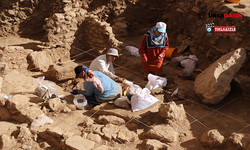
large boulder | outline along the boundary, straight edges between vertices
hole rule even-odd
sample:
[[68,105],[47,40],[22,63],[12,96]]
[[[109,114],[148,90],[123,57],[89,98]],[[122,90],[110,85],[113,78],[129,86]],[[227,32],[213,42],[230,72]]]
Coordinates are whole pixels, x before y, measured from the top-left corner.
[[224,55],[215,62],[208,67],[205,71],[198,75],[194,83],[194,89],[197,96],[204,102],[208,104],[216,104],[223,100],[224,97],[231,91],[231,87],[230,84],[235,75],[239,70],[244,62],[246,58],[246,50],[243,48],[238,48],[237,50],[230,52],[229,53]]
[[189,124],[189,122],[187,118],[186,113],[182,104],[178,105],[173,101],[172,102],[164,103],[160,105],[159,110],[159,116],[160,116],[165,119],[165,123],[170,125],[171,126],[175,129],[177,130],[179,128],[184,124]]
[[67,62],[62,62],[57,65],[52,65],[49,67],[49,71],[48,71],[45,73],[46,79],[56,82],[60,82],[75,78],[75,74],[74,69],[77,65],[75,62],[69,61],[65,61]]
[[41,71],[46,72],[49,68],[50,64],[51,66],[53,62],[52,61],[51,52],[47,51],[33,51],[35,52],[31,52],[29,56],[30,59],[32,63],[32,67],[33,67],[32,69]]
[[30,123],[36,119],[39,115],[43,114],[42,110],[40,109],[39,105],[32,103],[29,102],[30,99],[27,97],[23,95],[14,95],[11,99],[7,100],[7,107],[11,115],[12,119],[22,122]]

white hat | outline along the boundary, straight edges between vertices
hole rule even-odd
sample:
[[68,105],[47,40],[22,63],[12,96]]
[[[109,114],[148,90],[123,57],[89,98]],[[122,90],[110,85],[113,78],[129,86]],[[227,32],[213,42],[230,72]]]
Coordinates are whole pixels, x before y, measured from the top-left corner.
[[156,27],[159,32],[163,32],[166,33],[166,29],[167,25],[163,22],[157,22],[156,25]]
[[119,57],[118,52],[118,50],[113,48],[110,48],[107,53],[107,55],[111,55],[114,56]]

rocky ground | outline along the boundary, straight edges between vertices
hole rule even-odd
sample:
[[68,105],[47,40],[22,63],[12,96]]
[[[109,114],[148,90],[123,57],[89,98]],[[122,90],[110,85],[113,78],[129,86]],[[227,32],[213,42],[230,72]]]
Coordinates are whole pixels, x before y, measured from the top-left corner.
[[[0,101],[0,149],[77,149],[110,150],[137,149],[141,150],[150,149],[157,150],[162,149],[211,150],[218,149],[223,150],[248,149],[250,132],[249,107],[249,52],[250,48],[248,43],[249,39],[249,2],[245,0],[240,1],[242,5],[214,0],[209,2],[203,0],[159,2],[155,0],[148,1],[130,0],[111,1],[105,0],[98,2],[91,0],[87,1],[73,0],[61,0],[53,1],[41,0],[31,1],[5,0],[0,2],[0,22],[1,26],[0,51],[1,96]],[[132,112],[130,108],[126,109],[117,107],[112,103],[105,103],[94,107],[90,105],[83,110],[77,108],[73,102],[74,96],[69,93],[75,82],[73,68],[79,64],[89,65],[94,58],[103,53],[110,47],[114,47],[119,50],[120,56],[114,63],[116,74],[129,80],[143,88],[147,83],[143,78],[143,69],[140,65],[140,57],[132,56],[125,47],[130,46],[139,47],[141,36],[159,20],[168,23],[167,31],[170,38],[170,47],[178,47],[178,56],[194,54],[199,58],[196,67],[204,72],[194,72],[195,81],[180,78],[183,72],[182,68],[173,67],[169,58],[164,59],[163,68],[167,83],[167,87],[155,89],[150,93],[160,101],[148,108],[137,112]],[[234,25],[238,28],[235,36],[209,36],[205,35],[205,24],[212,22],[216,25]],[[55,92],[56,97],[45,98],[35,91],[40,84],[50,86]],[[236,13],[243,13],[243,18],[209,18],[207,14]],[[169,95],[177,88],[179,89],[178,97]],[[51,83],[41,80],[42,75]],[[80,82],[75,88],[82,88]]]

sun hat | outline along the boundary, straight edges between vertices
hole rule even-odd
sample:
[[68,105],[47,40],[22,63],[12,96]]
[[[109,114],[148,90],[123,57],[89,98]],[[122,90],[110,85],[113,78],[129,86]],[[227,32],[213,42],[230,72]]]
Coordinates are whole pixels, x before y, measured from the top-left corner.
[[106,54],[109,55],[110,55],[114,56],[119,57],[118,52],[118,50],[114,48],[110,48]]
[[167,25],[163,22],[157,22],[156,25],[156,27],[159,32],[163,32],[166,33],[166,29]]
[[83,65],[79,65],[81,66],[78,66],[74,69],[76,76],[75,78],[82,77],[84,78],[88,72],[89,70],[89,68]]

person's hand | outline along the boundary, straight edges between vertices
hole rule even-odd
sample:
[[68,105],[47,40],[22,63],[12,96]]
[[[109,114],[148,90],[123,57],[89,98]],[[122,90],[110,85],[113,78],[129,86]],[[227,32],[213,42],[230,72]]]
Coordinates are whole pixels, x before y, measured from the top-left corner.
[[119,82],[123,82],[124,80],[124,78],[120,78],[119,76],[118,80]]
[[91,78],[94,76],[93,72],[92,71],[88,71],[87,76]]
[[159,54],[159,57],[164,58],[165,56],[165,52],[164,54],[163,52]]
[[117,76],[116,78],[115,76],[115,81],[119,82],[123,82],[124,78],[121,78]]
[[145,54],[144,55],[143,53],[142,58],[145,64],[146,63],[148,62],[148,60]]
[[70,92],[71,94],[76,95],[78,94],[78,90],[72,90],[74,91]]

